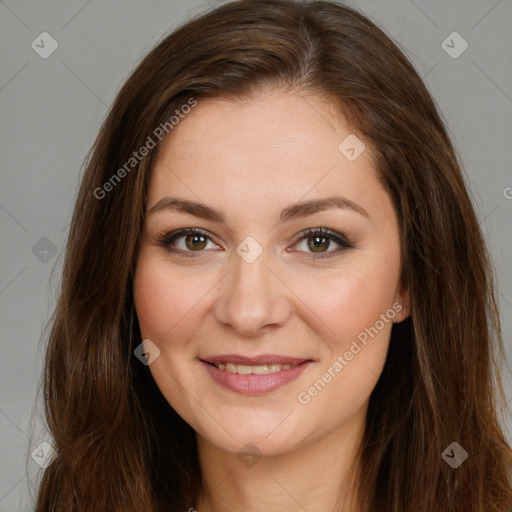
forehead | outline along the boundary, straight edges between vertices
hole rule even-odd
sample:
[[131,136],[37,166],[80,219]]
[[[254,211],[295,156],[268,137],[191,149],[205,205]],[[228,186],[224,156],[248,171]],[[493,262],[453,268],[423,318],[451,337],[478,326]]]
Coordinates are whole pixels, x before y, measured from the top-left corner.
[[[229,161],[235,158],[241,158],[243,162],[249,162],[250,157],[256,153],[264,157],[275,155],[283,159],[289,151],[288,159],[292,161],[300,160],[303,156],[314,158],[319,157],[318,153],[328,148],[331,156],[337,157],[340,136],[349,135],[352,131],[341,115],[335,115],[333,106],[317,97],[281,92],[266,92],[247,100],[236,100],[208,98],[199,100],[197,105],[173,130],[165,142],[164,153],[171,158],[184,156],[202,158],[206,156],[218,158],[223,148],[232,150],[222,156]],[[195,149],[194,154],[190,154],[191,144]]]
[[[149,204],[153,203],[168,193],[203,200],[227,208],[242,198],[255,204],[259,203],[259,208],[271,207],[274,201],[286,202],[338,193],[349,196],[356,201],[383,192],[375,175],[371,151],[346,123],[342,117],[335,114],[334,107],[315,97],[286,93],[265,93],[249,100],[237,101],[222,99],[198,99],[198,105],[176,125],[164,142],[150,179]],[[365,148],[357,158],[350,160],[344,152],[347,141],[361,145],[356,148],[358,152]]]

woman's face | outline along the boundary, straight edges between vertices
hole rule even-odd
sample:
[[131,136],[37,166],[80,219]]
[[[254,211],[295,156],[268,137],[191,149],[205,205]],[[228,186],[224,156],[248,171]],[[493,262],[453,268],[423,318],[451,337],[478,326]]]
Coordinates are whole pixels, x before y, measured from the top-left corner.
[[[316,98],[276,92],[243,102],[200,99],[197,106],[170,132],[154,168],[149,185],[146,225],[138,261],[134,286],[137,315],[146,349],[151,355],[149,368],[164,397],[200,436],[223,450],[237,452],[249,442],[265,455],[285,453],[301,443],[309,444],[338,429],[343,430],[355,416],[361,416],[385,363],[392,323],[404,319],[408,300],[399,288],[400,260],[399,234],[393,205],[375,175],[370,150]],[[194,228],[200,232],[184,233],[178,231]]]

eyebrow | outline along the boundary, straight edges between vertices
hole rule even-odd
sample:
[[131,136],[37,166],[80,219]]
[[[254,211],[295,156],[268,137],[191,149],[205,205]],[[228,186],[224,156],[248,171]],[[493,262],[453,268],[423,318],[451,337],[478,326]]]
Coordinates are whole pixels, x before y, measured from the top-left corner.
[[[352,210],[370,219],[370,216],[362,206],[347,198],[339,196],[330,197],[306,201],[292,204],[281,211],[278,222],[282,223],[293,219],[305,217],[326,210],[336,208]],[[186,199],[171,197],[164,197],[151,207],[148,212],[149,215],[166,210],[176,211],[190,214],[200,218],[220,223],[224,223],[224,216],[220,210],[213,208],[202,203]]]

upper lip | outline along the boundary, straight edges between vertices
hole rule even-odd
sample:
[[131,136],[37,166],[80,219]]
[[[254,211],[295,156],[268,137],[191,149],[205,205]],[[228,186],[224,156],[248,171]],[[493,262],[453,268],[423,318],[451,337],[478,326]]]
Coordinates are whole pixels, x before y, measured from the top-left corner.
[[311,359],[305,358],[284,356],[273,354],[265,354],[249,357],[236,354],[221,354],[214,356],[209,356],[201,359],[206,362],[214,364],[227,363],[242,365],[254,366],[268,364],[277,364],[286,365],[284,364],[297,365]]

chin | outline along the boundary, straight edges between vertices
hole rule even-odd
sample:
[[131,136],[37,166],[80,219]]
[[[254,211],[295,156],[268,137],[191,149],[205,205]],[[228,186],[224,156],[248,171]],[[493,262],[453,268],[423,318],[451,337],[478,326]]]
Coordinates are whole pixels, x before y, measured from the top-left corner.
[[239,421],[225,424],[227,432],[220,427],[213,430],[196,429],[197,433],[209,443],[215,445],[218,449],[238,455],[246,451],[250,452],[254,451],[259,456],[277,456],[291,452],[300,444],[312,436],[313,432],[308,433],[304,429],[304,423],[300,426],[291,421],[292,414],[286,419],[286,414],[278,416],[278,420],[272,422],[273,427],[268,427],[268,420],[259,425],[254,421],[241,422]]

